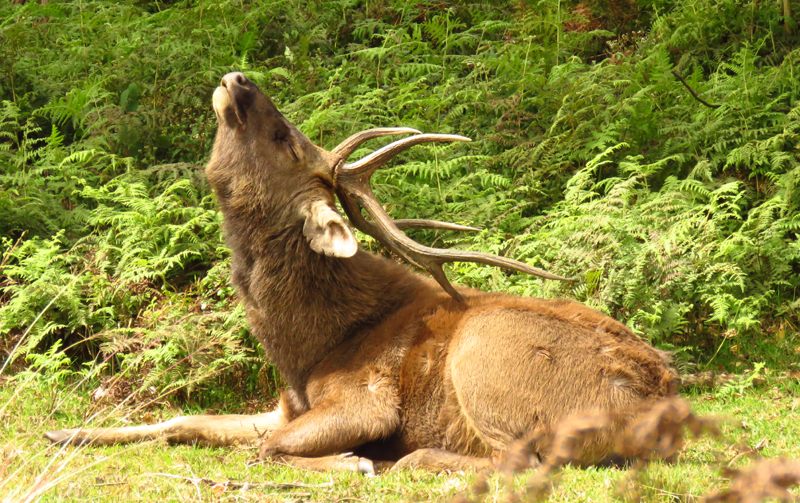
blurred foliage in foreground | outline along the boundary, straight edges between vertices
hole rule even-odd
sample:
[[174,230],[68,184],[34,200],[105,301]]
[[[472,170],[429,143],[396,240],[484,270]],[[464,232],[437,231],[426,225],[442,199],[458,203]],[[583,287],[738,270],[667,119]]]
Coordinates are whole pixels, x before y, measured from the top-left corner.
[[0,346],[13,369],[25,364],[69,365],[92,361],[135,382],[186,395],[199,386],[207,399],[275,386],[275,377],[250,339],[229,285],[227,255],[220,234],[220,218],[201,172],[216,128],[210,97],[222,74],[240,69],[257,82],[314,142],[329,148],[357,130],[380,126],[410,126],[424,131],[470,135],[474,143],[413,148],[376,177],[378,195],[395,217],[435,218],[483,226],[479,236],[417,232],[415,237],[426,242],[503,253],[581,280],[566,286],[470,264],[454,265],[451,276],[461,283],[518,294],[573,298],[613,315],[659,346],[675,349],[684,365],[760,361],[782,364],[797,361],[800,300],[800,101],[800,41],[796,21],[775,2],[724,0],[633,0],[462,2],[380,0],[298,1],[90,1],[0,3]]

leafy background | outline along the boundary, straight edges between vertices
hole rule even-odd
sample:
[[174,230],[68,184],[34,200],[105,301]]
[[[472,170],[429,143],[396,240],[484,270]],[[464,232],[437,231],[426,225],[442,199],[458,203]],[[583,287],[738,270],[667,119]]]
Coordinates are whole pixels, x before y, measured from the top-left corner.
[[[510,256],[580,280],[570,284],[549,282],[472,264],[455,264],[448,273],[457,282],[515,294],[576,299],[616,317],[657,346],[676,351],[680,369],[741,369],[757,363],[796,368],[800,349],[800,214],[800,48],[797,25],[779,2],[726,0],[450,1],[349,0],[329,1],[30,1],[0,2],[0,342],[4,373],[47,382],[78,381],[91,390],[100,382],[132,390],[150,400],[167,396],[184,403],[242,409],[244,397],[271,396],[280,381],[249,334],[228,279],[228,253],[220,234],[220,217],[202,172],[216,130],[210,97],[222,74],[238,69],[251,77],[314,142],[329,149],[355,131],[384,125],[471,136],[473,143],[414,147],[374,177],[377,195],[396,218],[434,218],[481,226],[478,235],[413,231],[413,237],[428,244],[477,249]],[[706,104],[694,98],[673,72],[678,73]],[[377,140],[355,154],[361,156],[381,145]],[[365,246],[382,253],[380,246],[364,238]]]

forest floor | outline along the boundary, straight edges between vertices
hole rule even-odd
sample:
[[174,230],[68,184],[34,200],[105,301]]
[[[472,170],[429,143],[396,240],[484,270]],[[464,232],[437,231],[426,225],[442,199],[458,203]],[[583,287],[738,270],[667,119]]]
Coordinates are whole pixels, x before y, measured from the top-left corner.
[[[91,390],[77,390],[67,385],[36,386],[5,378],[0,384],[0,495],[3,501],[307,501],[312,502],[449,501],[462,496],[461,501],[516,502],[509,494],[509,480],[499,474],[488,479],[488,493],[479,497],[475,493],[476,474],[431,474],[423,472],[390,472],[372,478],[350,473],[311,473],[276,464],[250,464],[257,450],[166,445],[163,441],[111,447],[60,447],[47,444],[43,431],[79,425],[92,407]],[[638,501],[668,502],[701,500],[704,495],[724,490],[730,485],[728,468],[745,468],[761,458],[799,458],[800,450],[800,385],[796,379],[755,381],[745,376],[731,384],[708,391],[695,390],[685,394],[696,415],[721,417],[723,437],[691,439],[673,464],[657,462],[639,471],[629,468],[565,468],[551,480],[551,501],[575,502]],[[168,404],[146,410],[95,403],[93,414],[106,419],[93,421],[91,425],[148,422],[167,419],[183,412]],[[513,482],[516,492],[522,492],[536,471],[518,473]]]

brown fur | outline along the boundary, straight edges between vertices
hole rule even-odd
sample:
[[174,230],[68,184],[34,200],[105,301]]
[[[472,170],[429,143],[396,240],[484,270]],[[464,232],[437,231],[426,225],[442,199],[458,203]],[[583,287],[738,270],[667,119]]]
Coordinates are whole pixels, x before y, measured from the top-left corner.
[[[460,289],[467,302],[460,303],[444,293],[438,285],[385,258],[361,250],[349,257],[321,255],[310,247],[315,202],[334,210],[333,168],[342,160],[315,146],[278,112],[269,99],[239,73],[224,77],[225,89],[214,94],[220,127],[206,172],[224,214],[226,239],[232,250],[232,278],[247,312],[250,327],[290,387],[276,412],[255,416],[224,416],[224,421],[206,417],[202,436],[198,419],[179,418],[181,436],[160,432],[172,441],[194,439],[217,445],[253,441],[253,431],[269,430],[262,444],[262,456],[320,457],[354,450],[375,459],[396,460],[425,448],[400,465],[439,468],[443,465],[484,467],[486,458],[539,428],[553,429],[563,418],[586,409],[622,409],[649,399],[676,393],[677,378],[660,353],[642,341],[624,325],[588,307],[570,301],[524,298]],[[69,430],[47,434],[52,440],[85,442],[108,443],[143,439],[120,428],[77,433]],[[585,462],[598,462],[613,453],[610,440],[601,439],[585,448]],[[334,221],[331,228],[345,237],[348,231]]]

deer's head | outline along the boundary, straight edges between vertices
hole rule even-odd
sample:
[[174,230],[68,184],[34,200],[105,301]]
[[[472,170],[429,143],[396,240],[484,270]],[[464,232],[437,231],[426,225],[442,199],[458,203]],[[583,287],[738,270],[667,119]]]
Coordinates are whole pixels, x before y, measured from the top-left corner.
[[[392,220],[376,199],[369,185],[370,175],[401,151],[419,143],[445,141],[471,141],[464,137],[453,135],[424,134],[409,128],[381,128],[364,131],[351,136],[329,152],[315,145],[280,113],[270,99],[242,73],[234,72],[224,76],[213,96],[213,104],[219,123],[213,153],[206,171],[224,210],[235,211],[245,208],[271,213],[261,216],[286,227],[300,224],[311,248],[318,253],[345,258],[353,256],[357,250],[357,242],[351,229],[334,205],[336,195],[353,226],[376,239],[411,263],[429,271],[445,290],[458,299],[462,298],[448,281],[442,270],[442,263],[453,261],[473,261],[512,269],[552,279],[564,279],[520,262],[479,252],[456,250],[442,250],[421,245],[405,236],[403,228],[430,228],[460,230],[477,230],[470,227],[430,220]],[[350,165],[344,161],[361,143],[376,137],[411,133],[412,136],[394,142]],[[368,220],[362,213],[362,208],[370,216]]]

